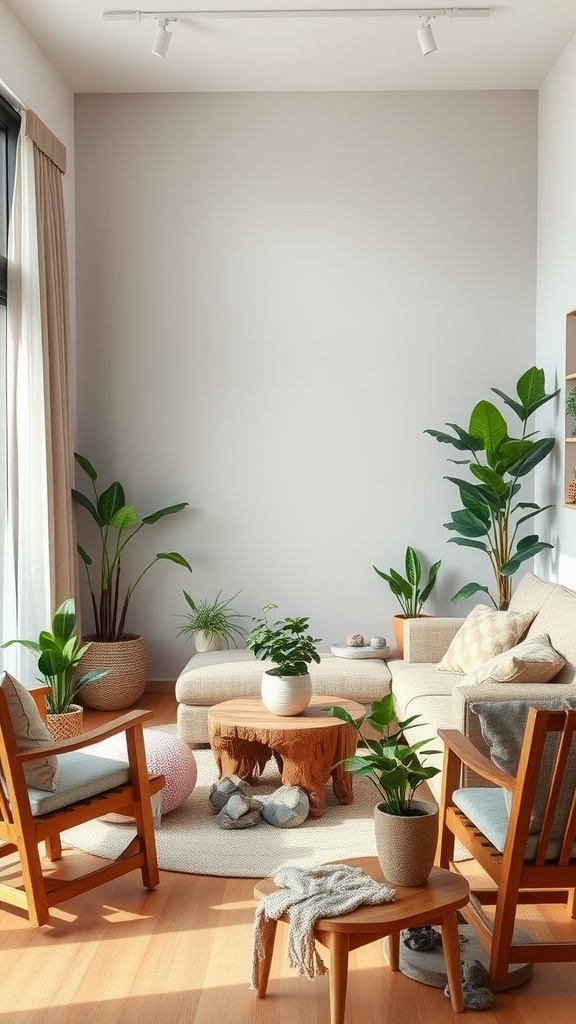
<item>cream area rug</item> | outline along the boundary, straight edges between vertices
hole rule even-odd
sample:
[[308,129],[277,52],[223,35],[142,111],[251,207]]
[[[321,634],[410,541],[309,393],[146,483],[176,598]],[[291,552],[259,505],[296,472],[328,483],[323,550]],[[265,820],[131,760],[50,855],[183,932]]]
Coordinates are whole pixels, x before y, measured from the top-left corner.
[[[301,826],[288,829],[277,828],[262,820],[254,827],[229,831],[218,828],[208,799],[210,787],[218,779],[215,763],[211,749],[194,750],[198,768],[198,779],[194,791],[181,807],[163,816],[161,827],[155,832],[159,865],[162,870],[209,875],[261,878],[273,875],[283,865],[313,866],[329,861],[376,855],[373,819],[374,808],[378,795],[372,784],[361,778],[354,778],[354,803],[341,806],[334,797],[331,782],[327,783],[325,815],[319,819],[308,818]],[[114,858],[120,854],[134,833],[132,825],[95,820],[62,833],[63,844],[98,856]],[[282,784],[275,763],[271,761],[254,787],[254,796],[264,799]],[[176,725],[162,728],[176,734]]]

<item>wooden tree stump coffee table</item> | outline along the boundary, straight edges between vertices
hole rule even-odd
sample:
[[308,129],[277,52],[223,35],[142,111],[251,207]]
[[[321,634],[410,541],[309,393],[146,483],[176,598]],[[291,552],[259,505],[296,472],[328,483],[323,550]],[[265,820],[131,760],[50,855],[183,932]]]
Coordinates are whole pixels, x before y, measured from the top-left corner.
[[[329,950],[330,1024],[344,1024],[349,952],[386,935],[389,968],[396,972],[399,968],[400,930],[440,923],[442,930],[442,941],[453,1011],[463,1011],[461,961],[457,917],[457,911],[467,903],[469,898],[469,885],[463,877],[447,870],[434,867],[426,885],[415,887],[394,886],[397,898],[394,902],[371,906],[363,906],[345,915],[317,919],[314,929],[314,938]],[[258,966],[258,998],[264,998],[267,988],[273,953],[277,921],[272,919],[266,922],[264,940],[265,956]],[[362,868],[364,872],[380,882],[385,881],[377,857],[347,859],[341,863]],[[255,883],[254,896],[259,900],[279,889],[271,877]],[[279,919],[285,923],[289,920],[286,914]],[[382,1020],[389,1019],[383,1009]]]
[[311,817],[322,817],[325,811],[325,785],[331,776],[335,795],[341,805],[353,802],[352,777],[338,761],[355,754],[358,736],[354,727],[325,713],[321,709],[336,705],[344,707],[357,720],[365,715],[365,708],[357,702],[334,697],[314,695],[308,708],[300,715],[289,717],[275,716],[265,708],[260,698],[241,698],[223,702],[212,707],[208,713],[208,727],[210,743],[218,768],[219,777],[234,774],[251,782],[254,774],[261,773],[272,755],[276,759],[284,785],[301,787],[309,796]]

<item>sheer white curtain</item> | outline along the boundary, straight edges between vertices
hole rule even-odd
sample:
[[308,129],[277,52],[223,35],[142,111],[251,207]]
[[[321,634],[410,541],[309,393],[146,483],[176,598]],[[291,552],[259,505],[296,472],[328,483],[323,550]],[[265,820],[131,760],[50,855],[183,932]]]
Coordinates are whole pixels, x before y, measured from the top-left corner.
[[[33,639],[50,623],[51,599],[45,393],[41,303],[38,252],[38,232],[34,168],[34,142],[22,133],[18,142],[13,205],[10,223],[8,248],[7,393],[7,439],[5,556],[0,615],[0,634],[3,641],[16,638]],[[19,645],[3,650],[2,665],[28,686],[36,680],[34,657]]]

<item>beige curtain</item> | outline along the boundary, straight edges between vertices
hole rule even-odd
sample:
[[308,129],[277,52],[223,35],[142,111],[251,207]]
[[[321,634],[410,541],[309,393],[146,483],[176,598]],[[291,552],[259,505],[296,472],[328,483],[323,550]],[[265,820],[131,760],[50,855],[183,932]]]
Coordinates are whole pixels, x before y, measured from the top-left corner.
[[46,462],[48,493],[48,515],[51,611],[65,599],[76,595],[76,569],[74,521],[71,494],[73,479],[73,442],[71,406],[71,370],[68,265],[62,185],[62,177],[66,169],[66,148],[31,110],[23,113],[22,134],[33,142],[36,206],[38,256],[46,439]]

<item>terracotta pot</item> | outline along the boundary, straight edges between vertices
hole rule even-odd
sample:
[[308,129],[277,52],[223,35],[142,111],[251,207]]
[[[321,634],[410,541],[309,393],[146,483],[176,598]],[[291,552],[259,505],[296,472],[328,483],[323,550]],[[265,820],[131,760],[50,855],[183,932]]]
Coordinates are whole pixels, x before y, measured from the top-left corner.
[[312,687],[310,675],[306,674],[293,676],[277,676],[265,672],[262,679],[261,690],[262,700],[267,710],[276,715],[286,717],[294,716],[303,712],[309,705],[312,694]]
[[424,885],[427,881],[433,866],[438,834],[438,808],[436,804],[420,801],[412,801],[412,809],[417,813],[408,816],[392,815],[382,809],[382,803],[376,806],[374,813],[376,848],[379,862],[386,880],[392,885],[407,886],[415,886]]
[[47,728],[52,740],[57,741],[64,740],[78,735],[82,732],[83,716],[83,708],[75,704],[71,704],[67,712],[54,714],[50,713],[47,714]]
[[144,693],[147,681],[148,663],[146,648],[142,636],[135,634],[125,634],[122,640],[110,642],[99,642],[91,635],[84,637],[84,642],[90,642],[91,646],[82,659],[78,669],[78,676],[91,670],[106,669],[110,670],[108,675],[82,688],[78,695],[84,706],[99,710],[119,710],[131,707]]

